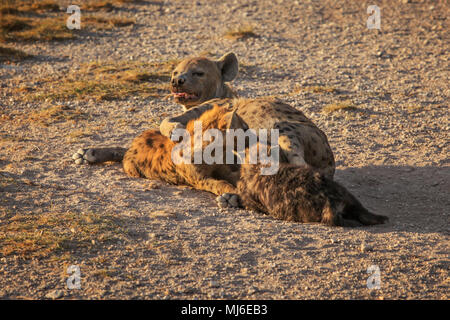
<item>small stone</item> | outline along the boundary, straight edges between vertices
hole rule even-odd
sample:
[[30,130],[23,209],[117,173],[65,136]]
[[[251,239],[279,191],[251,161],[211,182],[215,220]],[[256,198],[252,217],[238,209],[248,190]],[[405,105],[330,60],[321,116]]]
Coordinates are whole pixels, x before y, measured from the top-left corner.
[[219,285],[218,281],[212,280],[210,282],[210,287],[216,288],[220,286]]
[[248,294],[251,295],[255,294],[255,293],[259,290],[255,287],[251,287],[250,289],[249,287]]
[[62,297],[63,295],[63,291],[61,290],[54,290],[50,292],[45,295],[45,298],[50,299],[58,299]]
[[81,158],[79,158],[75,160],[75,164],[79,164],[77,165],[82,164],[83,164],[84,160]]
[[360,249],[361,252],[366,252],[373,251],[373,246],[370,245],[365,243],[362,243]]
[[81,154],[77,152],[76,154],[75,152],[72,156],[72,159],[75,160],[82,158],[82,155]]

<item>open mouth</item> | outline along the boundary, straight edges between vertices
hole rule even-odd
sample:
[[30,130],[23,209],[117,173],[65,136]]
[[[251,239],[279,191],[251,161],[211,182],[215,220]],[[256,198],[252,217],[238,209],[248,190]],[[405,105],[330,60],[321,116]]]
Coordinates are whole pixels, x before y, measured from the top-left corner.
[[195,93],[179,92],[172,92],[173,97],[178,100],[196,100],[198,99],[198,95],[194,94]]

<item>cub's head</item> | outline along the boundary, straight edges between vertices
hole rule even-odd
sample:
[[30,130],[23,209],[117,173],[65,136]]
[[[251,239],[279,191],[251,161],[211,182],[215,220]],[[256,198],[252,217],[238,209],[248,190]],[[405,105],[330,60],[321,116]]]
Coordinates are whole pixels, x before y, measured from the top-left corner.
[[238,60],[234,53],[228,53],[217,60],[213,60],[203,57],[188,58],[181,61],[172,73],[171,82],[171,89],[174,99],[177,103],[181,104],[187,109],[200,104],[208,100],[216,98],[229,98],[231,90],[225,83],[234,79],[238,73]]
[[194,123],[198,121],[202,122],[202,130],[203,132],[210,129],[217,129],[222,132],[223,135],[225,135],[228,129],[239,129],[248,130],[248,125],[244,122],[242,118],[238,116],[235,110],[231,107],[222,107],[218,105],[214,105],[213,108],[205,112],[197,119],[189,121],[185,129],[193,136],[194,132]]

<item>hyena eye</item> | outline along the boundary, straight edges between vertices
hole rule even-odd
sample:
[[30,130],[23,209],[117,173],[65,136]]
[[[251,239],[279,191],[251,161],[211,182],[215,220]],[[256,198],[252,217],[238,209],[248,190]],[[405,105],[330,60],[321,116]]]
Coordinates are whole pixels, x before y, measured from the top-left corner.
[[173,76],[175,76],[179,73],[176,71],[175,71],[173,72]]
[[194,77],[195,76],[202,77],[204,74],[204,72],[193,72]]

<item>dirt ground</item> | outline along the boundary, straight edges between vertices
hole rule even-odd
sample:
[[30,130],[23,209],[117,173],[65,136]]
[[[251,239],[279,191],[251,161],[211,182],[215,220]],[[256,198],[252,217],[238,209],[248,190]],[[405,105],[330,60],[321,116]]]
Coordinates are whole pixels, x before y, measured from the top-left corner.
[[[449,299],[449,215],[450,203],[449,120],[449,1],[332,1],[277,1],[169,0],[132,3],[104,12],[136,19],[133,25],[96,32],[80,29],[78,38],[56,42],[12,42],[12,46],[35,56],[22,61],[0,64],[0,299],[363,299]],[[42,80],[57,76],[62,82],[92,61],[114,61],[119,64],[131,61],[166,61],[206,52],[214,58],[230,51],[235,52],[241,63],[240,73],[233,86],[243,97],[278,96],[304,112],[327,134],[337,161],[336,179],[352,192],[373,212],[390,216],[387,225],[349,229],[278,221],[254,212],[217,208],[214,195],[161,182],[126,177],[120,164],[74,165],[71,155],[81,147],[104,146],[128,146],[136,135],[147,128],[157,126],[163,117],[180,113],[182,109],[161,94],[154,96],[126,96],[122,99],[96,99],[86,96],[60,99],[25,99],[28,92],[57,90],[57,84]],[[367,28],[367,6],[377,3],[381,13],[381,30]],[[69,289],[67,268],[73,264],[80,269],[80,289]],[[380,289],[368,288],[367,281],[378,274],[367,271],[373,264],[379,268]],[[224,36],[239,26],[249,31],[241,40]],[[61,15],[67,17],[67,1],[61,1]]]

